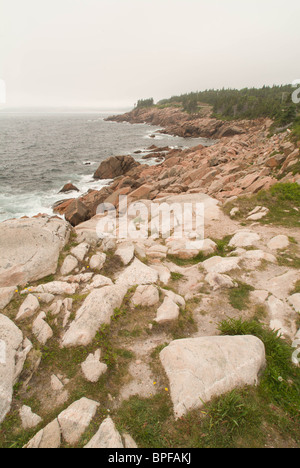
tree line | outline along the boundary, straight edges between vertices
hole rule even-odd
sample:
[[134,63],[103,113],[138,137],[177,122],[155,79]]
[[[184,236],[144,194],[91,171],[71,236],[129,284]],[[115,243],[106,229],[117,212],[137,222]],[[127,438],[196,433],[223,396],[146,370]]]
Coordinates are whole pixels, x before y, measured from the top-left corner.
[[213,110],[213,116],[222,119],[252,119],[264,117],[273,118],[278,126],[283,126],[294,122],[299,114],[300,108],[300,104],[294,104],[292,100],[292,93],[296,90],[290,85],[283,85],[270,87],[266,86],[259,88],[245,88],[240,90],[234,89],[224,89],[216,90],[212,89],[204,91],[185,94],[160,101],[157,105],[179,105],[186,111],[190,113],[197,113],[201,108],[201,104],[207,104],[212,106]]

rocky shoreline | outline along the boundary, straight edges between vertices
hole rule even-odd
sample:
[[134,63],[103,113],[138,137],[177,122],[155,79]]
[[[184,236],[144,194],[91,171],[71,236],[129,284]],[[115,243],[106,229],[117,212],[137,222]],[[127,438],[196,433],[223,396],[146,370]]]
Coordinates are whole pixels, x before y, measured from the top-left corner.
[[[196,133],[219,138],[211,147],[199,146],[185,150],[153,147],[148,151],[155,157],[163,157],[163,161],[154,166],[138,163],[132,156],[116,156],[102,162],[95,174],[96,178],[112,178],[111,186],[57,204],[55,210],[67,220],[43,215],[0,223],[0,447],[50,448],[81,447],[90,448],[183,447],[212,445],[211,428],[221,423],[220,437],[230,433],[231,445],[250,446],[250,434],[258,447],[297,447],[299,439],[298,421],[299,411],[299,366],[291,346],[299,342],[300,284],[299,258],[300,232],[296,217],[300,208],[298,198],[287,197],[284,209],[290,217],[290,224],[273,223],[268,217],[274,208],[272,204],[258,206],[254,195],[280,182],[294,182],[293,191],[299,182],[299,143],[291,141],[287,132],[269,137],[270,120],[220,124],[207,117],[196,122]],[[146,205],[200,203],[204,204],[205,238],[203,244],[193,243],[194,229],[185,230],[185,237],[153,235],[138,239],[119,239],[115,231],[111,237],[100,239],[96,227],[101,217],[96,212],[99,203],[109,203],[116,207],[121,217],[125,214],[119,204],[119,195],[128,195],[129,202],[142,201]],[[180,121],[178,110],[131,112],[114,119],[148,119],[170,131],[186,133],[190,122],[188,114]],[[239,417],[240,425],[230,426],[229,417],[221,417],[218,408],[229,401],[234,421]],[[259,418],[251,425],[255,407],[262,409]],[[155,210],[149,213],[149,222],[160,218]],[[148,213],[145,219],[140,214],[139,225],[148,224]],[[131,222],[136,221],[136,213],[129,216]]]
[[107,121],[135,123],[146,123],[155,126],[164,127],[158,132],[186,138],[203,138],[218,139],[224,137],[244,134],[254,128],[262,125],[263,119],[256,121],[243,120],[238,122],[228,122],[216,119],[211,117],[211,111],[209,105],[202,114],[198,115],[191,115],[177,108],[172,107],[162,108],[139,108],[127,113],[121,115],[111,116],[106,119]]
[[[112,157],[102,163],[94,174],[94,178],[114,179],[110,185],[99,191],[94,190],[77,199],[69,199],[55,205],[54,212],[64,216],[74,226],[95,216],[97,207],[100,203],[111,203],[117,206],[119,195],[127,195],[132,202],[141,198],[155,200],[169,194],[192,193],[204,193],[214,197],[223,202],[237,196],[256,193],[260,190],[269,188],[280,180],[284,182],[296,182],[300,176],[288,170],[298,162],[299,148],[288,140],[289,131],[269,137],[272,120],[240,121],[236,124],[229,122],[224,123],[211,118],[197,119],[197,130],[195,136],[218,137],[219,139],[211,146],[207,147],[202,145],[184,150],[178,149],[159,148],[154,145],[146,150],[153,159],[163,158],[163,162],[154,166],[137,163],[133,157],[129,156]],[[179,135],[191,118],[188,114],[172,109],[135,110],[130,113],[108,118],[117,122],[126,121],[132,123],[145,122],[162,126],[167,125],[165,132]]]

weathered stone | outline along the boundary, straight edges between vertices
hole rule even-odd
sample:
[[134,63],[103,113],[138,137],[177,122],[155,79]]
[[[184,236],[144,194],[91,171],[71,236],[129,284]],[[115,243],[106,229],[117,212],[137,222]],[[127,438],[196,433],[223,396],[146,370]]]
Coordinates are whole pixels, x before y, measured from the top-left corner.
[[156,283],[158,279],[158,273],[153,269],[149,267],[137,259],[135,258],[131,265],[126,268],[124,272],[120,274],[116,282],[116,285],[124,286],[128,289],[133,286],[138,285],[144,285]]
[[35,435],[24,448],[31,449],[55,449],[60,448],[61,442],[61,432],[59,424],[57,419],[53,421]]
[[63,276],[67,275],[73,271],[78,265],[78,260],[74,257],[72,255],[68,255],[65,259],[61,268],[61,273]]
[[83,242],[71,249],[71,254],[77,258],[77,260],[82,262],[87,254],[90,248],[90,246],[88,243],[84,242]]
[[106,254],[102,253],[99,253],[91,257],[90,262],[90,268],[94,270],[101,270],[103,267],[105,263],[106,259]]
[[17,362],[18,353],[22,350],[23,335],[20,329],[7,317],[1,314],[0,315],[0,425],[10,409],[12,400],[13,391],[13,387],[16,380]]
[[86,221],[90,218],[91,214],[89,208],[79,199],[75,199],[68,205],[66,210],[65,213],[65,219],[74,227]]
[[42,293],[40,294],[35,294],[35,295],[39,301],[43,302],[41,303],[50,304],[55,298],[56,297],[52,294],[46,293]]
[[296,293],[288,298],[289,303],[290,303],[295,310],[295,311],[300,313],[300,293]]
[[92,282],[86,286],[86,287],[83,291],[83,293],[85,293],[94,289],[101,288],[105,286],[111,286],[114,284],[113,283],[111,279],[101,275],[95,275]]
[[166,258],[168,251],[168,247],[158,244],[151,247],[147,250],[146,255],[151,258],[158,259],[162,259]]
[[274,277],[269,280],[265,282],[264,287],[267,291],[271,293],[276,297],[280,299],[284,300],[288,297],[291,290],[295,287],[296,283],[300,278],[300,273],[296,270],[290,270],[285,273],[279,276]]
[[157,315],[155,319],[156,323],[164,323],[178,319],[180,310],[178,305],[171,299],[167,296],[164,300],[163,304],[161,305],[157,311]]
[[55,273],[60,252],[67,242],[69,235],[68,223],[60,219],[44,217],[39,218],[12,220],[4,222],[0,224],[0,287],[8,287],[16,285],[24,285],[31,281],[36,281],[44,277]]
[[251,250],[244,252],[241,256],[241,257],[246,263],[248,269],[253,268],[253,269],[260,266],[262,261],[264,261],[272,263],[276,263],[277,261],[276,257],[273,255],[265,252],[261,250]]
[[133,296],[131,301],[134,307],[135,306],[150,307],[156,305],[159,301],[159,294],[158,290],[155,286],[151,285],[140,285],[136,290]]
[[79,189],[71,183],[67,183],[67,185],[66,183],[62,189],[61,189],[59,193],[67,193],[73,191],[79,192]]
[[138,447],[136,443],[132,437],[128,434],[127,433],[123,433],[122,435],[124,442],[125,448],[128,449],[137,449]]
[[210,273],[205,277],[205,281],[215,290],[219,289],[228,288],[228,289],[233,288],[237,286],[237,284],[233,282],[233,281],[228,275],[224,275],[216,273]]
[[114,424],[111,418],[106,418],[100,426],[99,430],[86,446],[84,448],[88,449],[103,448],[111,449],[114,448],[124,448],[121,437],[119,433],[116,429]]
[[150,267],[156,271],[157,271],[159,277],[159,281],[165,285],[167,285],[169,282],[171,278],[171,273],[169,269],[166,266],[162,265],[153,265]]
[[278,235],[270,240],[267,246],[270,250],[279,250],[287,248],[289,245],[289,240],[287,236],[285,235]]
[[173,301],[174,303],[183,308],[185,308],[186,304],[184,298],[170,290],[162,289],[161,288],[162,293],[167,297]]
[[42,418],[32,412],[31,408],[25,405],[23,405],[19,412],[22,423],[22,426],[25,430],[34,428],[42,422]]
[[66,281],[70,283],[79,283],[77,284],[83,283],[87,283],[91,280],[94,275],[93,271],[88,273],[82,273],[61,278],[61,281]]
[[263,343],[257,338],[253,336],[214,336],[208,337],[178,340],[173,342],[160,352],[160,359],[170,381],[171,396],[174,407],[174,413],[177,418],[182,416],[189,411],[200,407],[214,398],[237,388],[249,385],[257,385],[259,373],[265,368],[265,351]]
[[58,281],[53,281],[55,282],[51,282],[44,284],[40,285],[36,287],[30,287],[31,291],[38,293],[47,293],[55,295],[74,295],[78,288],[78,284],[70,284],[66,282]]
[[82,371],[85,377],[89,382],[94,382],[92,383],[98,382],[99,378],[107,371],[107,365],[103,363],[100,362],[101,352],[102,351],[98,350],[93,354],[89,354],[89,355],[85,361],[81,364]]
[[53,374],[51,377],[51,382],[50,380],[52,390],[54,390],[56,392],[61,392],[64,388],[64,386],[60,379],[57,376]]
[[269,294],[268,291],[262,290],[256,290],[250,292],[250,298],[253,302],[261,304],[264,304],[267,299]]
[[134,246],[131,242],[127,242],[119,245],[116,252],[116,255],[120,257],[122,262],[124,265],[128,265],[132,260],[134,256]]
[[26,298],[21,306],[17,315],[16,320],[23,320],[27,318],[31,317],[36,313],[40,306],[38,300],[33,294],[29,294]]
[[13,286],[12,287],[0,288],[0,310],[2,310],[9,304],[13,297],[17,287]]
[[251,212],[249,214],[246,220],[257,221],[261,219],[266,216],[269,212],[269,209],[267,208],[258,206]]
[[240,268],[239,265],[241,259],[237,257],[225,258],[217,256],[214,256],[209,259],[204,261],[202,264],[204,268],[208,273],[219,274],[225,273]]
[[92,400],[86,398],[82,398],[72,404],[64,411],[58,416],[58,420],[61,430],[62,436],[66,442],[72,445],[77,443],[89,425],[96,413],[99,403]]
[[63,302],[62,300],[57,300],[50,306],[49,311],[52,316],[56,316],[60,313],[62,308]]
[[48,340],[52,338],[53,334],[53,332],[50,326],[45,322],[46,314],[42,311],[34,322],[32,327],[32,331],[35,336],[40,343],[44,345],[46,344]]
[[117,177],[125,174],[135,167],[140,165],[132,156],[117,156],[115,157],[111,157],[102,162],[97,170],[94,175],[94,179],[113,179]]
[[229,244],[230,247],[250,247],[254,245],[260,240],[260,236],[256,233],[252,232],[253,231],[241,230],[243,231],[239,231],[234,235]]
[[62,347],[87,346],[94,338],[101,325],[105,324],[109,324],[115,309],[121,306],[125,295],[127,291],[127,287],[117,286],[108,286],[92,291],[85,300],[83,304],[77,312],[75,320],[71,323],[70,327],[63,337],[62,343]]
[[295,312],[288,306],[288,304],[274,296],[269,296],[267,303],[267,308],[269,312],[270,318],[270,328],[278,332],[285,337],[292,339],[297,331],[296,326],[296,321],[297,317]]

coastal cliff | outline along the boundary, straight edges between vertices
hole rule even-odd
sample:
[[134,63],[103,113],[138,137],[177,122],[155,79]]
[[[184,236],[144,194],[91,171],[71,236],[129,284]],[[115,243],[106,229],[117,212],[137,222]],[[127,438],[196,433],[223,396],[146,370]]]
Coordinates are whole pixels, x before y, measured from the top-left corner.
[[216,139],[227,136],[232,136],[238,134],[243,134],[260,123],[247,120],[242,120],[237,123],[225,122],[211,117],[211,110],[210,106],[206,106],[199,114],[189,114],[175,107],[166,107],[162,109],[158,107],[144,108],[137,108],[125,114],[108,117],[106,121],[137,123],[146,123],[154,126],[158,126],[163,128],[160,132],[182,137],[198,138],[199,137]]

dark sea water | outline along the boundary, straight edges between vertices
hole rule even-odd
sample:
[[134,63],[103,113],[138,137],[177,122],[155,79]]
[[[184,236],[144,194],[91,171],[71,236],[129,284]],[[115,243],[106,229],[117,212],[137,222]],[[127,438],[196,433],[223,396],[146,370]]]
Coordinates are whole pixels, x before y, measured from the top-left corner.
[[97,181],[93,180],[93,174],[102,160],[115,155],[131,154],[139,161],[141,156],[134,155],[135,151],[146,148],[153,144],[159,146],[182,147],[190,147],[201,143],[207,145],[211,144],[210,140],[200,139],[184,139],[167,135],[159,135],[154,140],[150,137],[158,128],[143,124],[137,124],[133,125],[126,123],[105,122],[104,118],[113,113],[106,114],[93,112],[85,113],[6,113],[0,112],[0,221],[15,217],[32,216],[41,212],[52,214],[52,206],[55,201],[80,195],[75,193],[67,194],[58,194],[59,190],[68,182],[75,184],[82,194],[91,189],[99,189],[109,181]]

